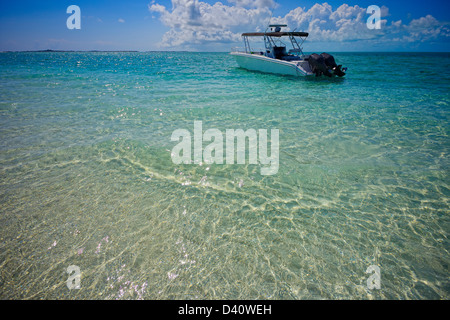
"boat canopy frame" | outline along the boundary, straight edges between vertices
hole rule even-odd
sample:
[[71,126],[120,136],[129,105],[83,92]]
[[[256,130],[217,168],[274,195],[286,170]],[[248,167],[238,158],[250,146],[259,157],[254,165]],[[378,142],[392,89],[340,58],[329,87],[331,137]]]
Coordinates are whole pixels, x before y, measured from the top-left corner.
[[[301,47],[309,34],[306,32],[298,32],[294,31],[290,32],[284,31],[280,31],[281,27],[285,27],[288,25],[269,25],[265,32],[261,32],[243,33],[242,36],[244,39],[245,50],[247,54],[252,52],[249,41],[249,37],[264,37],[265,50],[270,50],[274,47],[276,47],[276,44],[274,38],[279,38],[287,36],[291,43],[293,49],[289,50],[289,53],[293,53],[299,55],[304,55]],[[267,32],[269,28],[275,28],[275,31]],[[301,39],[300,43],[295,37],[299,37]]]

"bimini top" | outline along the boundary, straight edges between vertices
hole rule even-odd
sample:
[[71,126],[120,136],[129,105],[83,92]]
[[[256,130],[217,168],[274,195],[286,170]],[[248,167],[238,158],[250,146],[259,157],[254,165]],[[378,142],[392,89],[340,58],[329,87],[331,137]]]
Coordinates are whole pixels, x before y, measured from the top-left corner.
[[257,32],[253,33],[243,33],[242,36],[267,36],[276,37],[289,36],[293,36],[308,37],[309,34],[305,32]]

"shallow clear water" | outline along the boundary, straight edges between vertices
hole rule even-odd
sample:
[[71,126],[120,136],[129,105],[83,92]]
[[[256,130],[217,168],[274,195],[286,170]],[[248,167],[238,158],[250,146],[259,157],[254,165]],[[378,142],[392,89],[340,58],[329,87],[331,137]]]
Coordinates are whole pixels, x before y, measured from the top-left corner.
[[[449,186],[450,54],[335,53],[338,63],[350,67],[344,80],[308,80],[239,70],[233,58],[225,53],[154,52],[150,53],[0,53],[0,299],[402,299],[449,299]],[[259,164],[173,164],[171,157],[173,130],[186,129],[193,133],[194,120],[202,120],[204,129],[280,129],[279,169],[277,175],[261,176]],[[70,264],[81,269],[81,289],[69,290],[66,284]],[[367,288],[368,266],[378,265],[381,273],[381,289]]]

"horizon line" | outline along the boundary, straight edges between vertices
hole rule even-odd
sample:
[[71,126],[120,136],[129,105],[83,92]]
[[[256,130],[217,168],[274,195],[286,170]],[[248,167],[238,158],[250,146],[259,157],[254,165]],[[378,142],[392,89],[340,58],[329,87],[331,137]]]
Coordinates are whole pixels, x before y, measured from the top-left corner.
[[[71,52],[75,53],[80,52],[98,52],[102,53],[107,52],[112,52],[135,53],[160,52],[178,52],[201,53],[229,53],[229,51],[205,51],[183,50],[148,50],[144,51],[136,50],[60,50],[47,49],[43,50],[0,50],[0,53],[38,53],[64,53]],[[334,51],[332,50],[328,52],[339,53],[450,53],[450,51]],[[304,52],[309,52],[308,50]]]

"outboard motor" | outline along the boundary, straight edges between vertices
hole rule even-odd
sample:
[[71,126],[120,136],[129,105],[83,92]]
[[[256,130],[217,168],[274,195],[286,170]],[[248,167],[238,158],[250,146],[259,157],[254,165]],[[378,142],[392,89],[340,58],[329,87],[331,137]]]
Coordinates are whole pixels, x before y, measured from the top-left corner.
[[282,59],[282,57],[287,55],[286,48],[287,47],[279,46],[273,46],[272,49],[272,54],[275,59]]
[[346,68],[343,69],[345,70],[341,70],[342,65],[337,65],[333,56],[327,53],[322,53],[321,56],[323,57],[325,65],[329,68],[327,69],[332,69],[334,74],[340,77],[344,76]]
[[314,53],[309,56],[308,62],[310,66],[312,71],[316,76],[320,76],[321,74],[325,74],[326,76],[330,77],[333,75],[328,71],[328,67],[325,63],[325,58],[321,55],[319,55],[315,53]]

